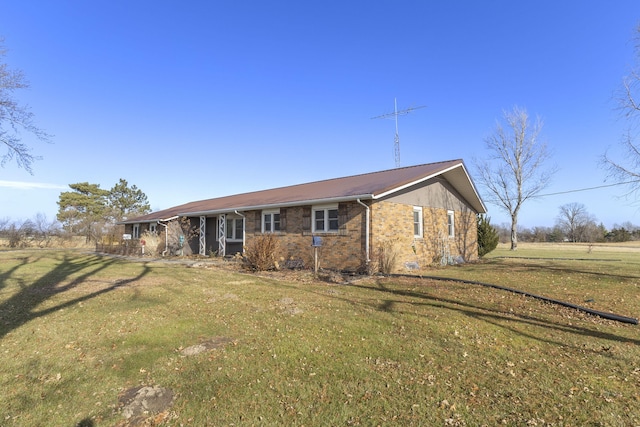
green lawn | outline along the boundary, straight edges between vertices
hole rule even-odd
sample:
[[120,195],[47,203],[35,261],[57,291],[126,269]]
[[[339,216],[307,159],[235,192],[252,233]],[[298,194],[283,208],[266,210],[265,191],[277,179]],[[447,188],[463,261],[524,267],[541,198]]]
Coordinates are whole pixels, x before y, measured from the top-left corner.
[[[311,274],[297,274],[298,280],[255,276],[217,268],[190,267],[175,263],[130,261],[71,251],[0,251],[0,426],[128,426],[117,399],[130,387],[163,386],[175,393],[174,405],[159,414],[150,414],[145,425],[300,425],[485,425],[640,426],[640,326],[613,322],[515,294],[475,285],[417,277],[356,278],[349,285],[310,280]],[[422,276],[444,276],[508,286],[605,311],[638,318],[640,314],[640,251],[616,249],[523,247],[516,253],[500,248],[483,262],[421,271]],[[221,346],[193,356],[183,356],[183,348],[217,339]]]

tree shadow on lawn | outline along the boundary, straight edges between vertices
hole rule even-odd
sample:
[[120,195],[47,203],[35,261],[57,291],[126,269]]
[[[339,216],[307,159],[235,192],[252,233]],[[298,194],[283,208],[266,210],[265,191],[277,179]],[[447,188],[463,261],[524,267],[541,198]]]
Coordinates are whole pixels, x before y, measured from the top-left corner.
[[[97,290],[84,292],[79,296],[42,310],[36,309],[50,298],[77,288],[99,272],[120,262],[116,259],[106,259],[96,256],[87,256],[81,257],[65,254],[60,262],[52,269],[31,284],[21,284],[18,292],[0,304],[0,339],[9,333],[32,320],[55,312],[112,291],[136,281],[148,274],[150,269],[146,263],[143,268],[135,277],[115,281]],[[4,287],[7,280],[20,268],[26,266],[29,262],[29,257],[21,259],[20,263],[0,276],[0,288]],[[71,279],[76,274],[80,275]]]
[[431,301],[429,302],[417,302],[404,299],[385,299],[382,304],[372,304],[362,303],[382,311],[415,315],[415,312],[405,311],[397,308],[398,305],[406,304],[416,306],[429,306],[457,311],[469,317],[485,321],[494,325],[532,339],[560,346],[568,346],[568,343],[537,336],[507,325],[507,322],[515,322],[525,325],[555,330],[565,333],[572,333],[607,340],[640,345],[640,340],[621,336],[610,333],[578,326],[552,323],[546,320],[516,313],[499,310],[455,300],[444,298],[413,291],[397,289],[391,289],[378,282],[376,287],[353,284],[351,286],[390,294],[396,296]]
[[[506,272],[513,275],[514,270],[525,272],[534,272],[538,273],[546,270],[560,275],[571,274],[577,274],[623,280],[629,280],[640,279],[640,274],[636,275],[626,274],[618,274],[615,272],[614,265],[619,260],[608,260],[606,271],[598,271],[594,269],[580,268],[577,266],[574,268],[567,266],[566,260],[562,261],[559,265],[552,264],[553,260],[545,262],[539,262],[539,260],[525,260],[530,262],[517,261],[517,258],[512,258],[513,263],[505,263],[488,261],[485,268],[494,272]],[[594,262],[591,260],[573,260],[571,261],[583,263]]]

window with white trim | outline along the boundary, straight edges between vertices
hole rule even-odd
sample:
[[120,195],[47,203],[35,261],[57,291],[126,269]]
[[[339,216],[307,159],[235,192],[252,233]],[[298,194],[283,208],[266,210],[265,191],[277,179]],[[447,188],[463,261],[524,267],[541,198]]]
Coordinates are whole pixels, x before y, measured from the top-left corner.
[[450,237],[454,237],[455,235],[454,220],[454,211],[448,211],[447,214],[447,218],[448,236]]
[[133,224],[132,229],[132,238],[137,239],[140,237],[140,224]]
[[422,207],[418,206],[413,206],[413,229],[415,238],[423,238],[423,226]]
[[338,205],[333,205],[329,206],[320,206],[312,208],[313,232],[336,232],[339,230],[338,211]]
[[243,218],[231,218],[227,215],[226,224],[226,237],[227,241],[242,241],[243,237]]
[[157,231],[157,223],[150,223],[149,226],[149,232],[152,233],[156,233]]
[[280,210],[271,210],[269,211],[262,211],[262,233],[272,233],[280,231]]

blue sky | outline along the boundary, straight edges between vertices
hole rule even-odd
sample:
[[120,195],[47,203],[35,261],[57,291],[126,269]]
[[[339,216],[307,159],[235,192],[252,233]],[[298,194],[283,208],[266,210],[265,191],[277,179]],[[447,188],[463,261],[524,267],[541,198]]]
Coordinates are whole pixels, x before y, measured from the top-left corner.
[[[109,190],[122,177],[145,192],[154,210],[207,198],[393,168],[394,122],[370,118],[393,111],[394,97],[399,109],[427,106],[399,119],[402,166],[462,158],[473,174],[473,159],[488,155],[484,143],[504,111],[518,105],[544,120],[543,134],[560,169],[545,194],[556,194],[525,204],[519,218],[522,226],[553,225],[560,205],[578,201],[606,227],[628,221],[640,225],[640,206],[624,196],[624,186],[564,193],[609,184],[597,158],[607,149],[621,156],[618,146],[626,125],[615,110],[614,94],[634,63],[633,39],[640,17],[638,0],[584,1],[322,1],[65,1],[5,0],[0,5],[0,35],[9,51],[3,60],[26,73],[32,87],[16,96],[31,108],[40,127],[55,136],[49,145],[26,134],[22,137],[42,159],[33,165],[33,176],[13,163],[0,168],[0,218],[26,219],[41,213],[54,220],[60,192],[68,189],[68,184],[89,181]],[[507,223],[508,217],[494,205],[487,203],[493,224]]]

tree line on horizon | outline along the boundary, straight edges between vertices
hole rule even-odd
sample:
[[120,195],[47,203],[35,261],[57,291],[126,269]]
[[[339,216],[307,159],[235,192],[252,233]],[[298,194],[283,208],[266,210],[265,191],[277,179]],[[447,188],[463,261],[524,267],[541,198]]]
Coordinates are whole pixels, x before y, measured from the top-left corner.
[[0,237],[4,237],[10,247],[35,246],[47,248],[55,237],[66,239],[79,236],[85,237],[85,243],[98,242],[105,238],[120,241],[124,227],[117,224],[128,217],[142,215],[151,212],[150,204],[145,193],[134,185],[130,185],[126,180],[121,178],[110,190],[100,188],[100,185],[86,182],[69,184],[70,190],[61,193],[57,203],[59,208],[55,220],[48,220],[44,214],[37,214],[34,218],[20,221],[12,221],[8,218],[0,219]]

